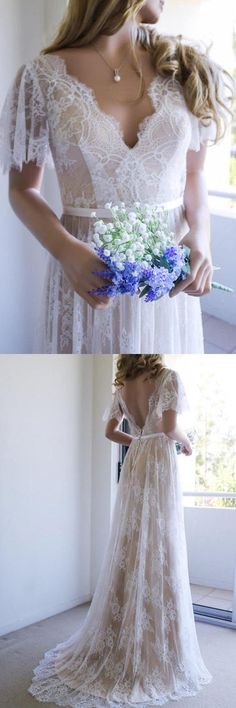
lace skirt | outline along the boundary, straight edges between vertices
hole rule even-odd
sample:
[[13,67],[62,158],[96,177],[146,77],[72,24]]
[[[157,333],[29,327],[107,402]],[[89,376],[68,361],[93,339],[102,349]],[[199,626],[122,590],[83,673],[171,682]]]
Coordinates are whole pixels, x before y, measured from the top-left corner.
[[[86,354],[95,353],[113,354],[124,353],[203,353],[203,337],[200,299],[181,293],[171,300],[168,295],[156,302],[147,303],[135,296],[123,295],[112,300],[109,308],[104,310],[94,310],[77,294],[72,289],[59,262],[49,255],[44,288],[41,300],[41,308],[35,340],[34,353],[82,353]],[[92,236],[92,220],[86,217],[70,216],[64,214],[61,219],[62,225],[75,237],[89,243]],[[183,207],[178,207],[169,212],[169,226],[175,232],[177,242],[189,230],[185,220]]]
[[73,706],[77,708],[146,708],[163,705],[168,701],[194,695],[213,679],[203,661],[196,634],[189,582],[181,487],[178,471],[175,443],[162,433],[157,433],[154,438],[133,439],[123,465],[114,508],[111,530],[94,596],[84,623],[68,640],[48,651],[36,669],[29,692],[41,702],[54,702],[60,706]]

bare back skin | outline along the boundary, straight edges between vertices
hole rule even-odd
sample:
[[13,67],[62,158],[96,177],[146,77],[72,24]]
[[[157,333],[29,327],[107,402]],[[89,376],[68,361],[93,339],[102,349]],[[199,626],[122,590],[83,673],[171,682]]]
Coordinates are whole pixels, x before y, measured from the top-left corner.
[[[157,379],[148,377],[145,373],[132,380],[126,380],[121,390],[121,395],[128,409],[136,423],[141,428],[143,429],[149,408],[149,400],[154,392],[157,385]],[[156,432],[163,432],[162,418],[157,423]]]
[[[126,145],[132,149],[138,141],[138,130],[144,119],[155,112],[150,98],[145,91],[144,96],[136,104],[132,103],[138,95],[140,79],[132,65],[133,64],[131,52],[128,56],[126,61],[121,68],[121,82],[118,84],[114,82],[112,71],[106,64],[93,47],[89,45],[81,48],[64,49],[53,54],[64,60],[67,73],[93,90],[94,96],[101,111],[113,116],[118,122]],[[139,64],[142,69],[146,90],[154,79],[157,73],[152,64],[151,56],[146,50],[139,47],[136,51]]]

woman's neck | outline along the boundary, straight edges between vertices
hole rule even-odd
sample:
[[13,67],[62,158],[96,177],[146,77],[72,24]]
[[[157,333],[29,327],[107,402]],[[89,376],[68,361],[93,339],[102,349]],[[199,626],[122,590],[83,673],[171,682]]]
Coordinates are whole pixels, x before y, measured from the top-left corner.
[[119,59],[121,62],[124,56],[124,55],[129,49],[132,45],[132,32],[134,32],[138,25],[129,20],[122,26],[122,28],[112,35],[106,35],[102,34],[98,36],[94,42],[95,47],[105,55],[113,64],[119,63]]

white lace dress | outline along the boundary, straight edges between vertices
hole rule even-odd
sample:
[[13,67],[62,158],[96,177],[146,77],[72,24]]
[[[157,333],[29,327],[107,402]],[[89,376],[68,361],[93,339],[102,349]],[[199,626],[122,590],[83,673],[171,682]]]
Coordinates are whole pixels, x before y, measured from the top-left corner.
[[179,376],[173,371],[167,370],[158,377],[154,393],[149,400],[149,411],[142,431],[137,425],[127,409],[120,390],[115,393],[109,416],[121,421],[123,416],[128,419],[133,438],[122,467],[113,514],[111,530],[94,596],[83,625],[65,642],[48,651],[34,672],[32,683],[28,691],[40,701],[78,708],[147,708],[195,694],[213,679],[202,659],[196,634],[189,582],[181,487],[180,483],[175,442],[162,433],[156,433],[157,422],[168,408],[181,412],[186,406],[185,394]]
[[[214,122],[206,128],[188,111],[180,84],[170,78],[163,78],[158,73],[147,90],[153,106],[153,114],[145,118],[139,127],[138,140],[133,148],[127,147],[118,121],[100,109],[93,90],[67,72],[64,59],[58,56],[49,55],[38,57],[22,67],[9,90],[1,115],[0,128],[0,158],[4,172],[13,167],[21,171],[23,162],[33,160],[39,165],[55,166],[63,207],[62,222],[67,230],[77,238],[87,242],[91,242],[93,221],[81,209],[103,208],[108,201],[118,205],[122,201],[131,208],[136,200],[154,205],[175,200],[179,205],[169,209],[168,218],[177,242],[189,231],[182,199],[186,182],[186,154],[189,149],[199,151],[201,142],[215,135]],[[37,353],[166,353],[203,353],[202,323],[199,299],[182,293],[172,300],[167,296],[155,303],[145,303],[136,296],[123,296],[113,299],[110,309],[95,311],[72,290],[59,262],[49,254],[44,293],[40,307],[41,314],[36,347]]]

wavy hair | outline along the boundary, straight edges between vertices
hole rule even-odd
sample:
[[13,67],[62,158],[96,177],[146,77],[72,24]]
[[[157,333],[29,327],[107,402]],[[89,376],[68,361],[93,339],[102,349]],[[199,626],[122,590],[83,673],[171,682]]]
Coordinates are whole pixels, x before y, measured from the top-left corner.
[[[154,67],[159,74],[164,77],[171,77],[181,85],[187,106],[191,113],[207,125],[212,119],[216,125],[216,135],[214,143],[219,141],[225,134],[229,121],[229,117],[233,115],[231,108],[233,100],[236,95],[236,84],[229,72],[210,58],[209,49],[182,36],[162,35],[158,33],[157,28],[138,23],[135,41],[133,46],[134,54],[136,41],[150,53]],[[66,11],[55,37],[51,44],[41,51],[44,55],[67,48],[83,47],[95,41],[100,34],[113,35],[124,25],[127,20],[137,20],[139,12],[144,4],[144,0],[78,0],[69,0]]]
[[115,377],[114,382],[114,386],[119,387],[124,385],[124,381],[133,379],[146,372],[150,378],[156,378],[161,372],[167,368],[164,364],[162,355],[158,354],[154,355],[128,355],[120,354],[117,360]]

